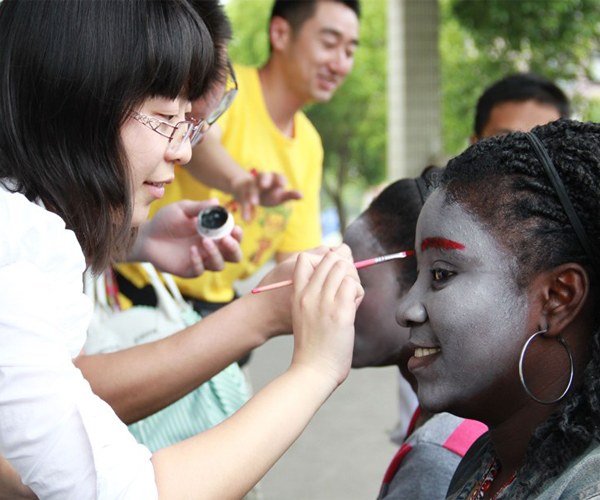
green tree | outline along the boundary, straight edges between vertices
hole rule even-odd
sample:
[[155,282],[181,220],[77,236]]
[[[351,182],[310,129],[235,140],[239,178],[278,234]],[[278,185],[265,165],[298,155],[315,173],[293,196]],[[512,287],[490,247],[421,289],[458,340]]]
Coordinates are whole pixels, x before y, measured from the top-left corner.
[[[323,206],[335,206],[343,229],[348,219],[348,211],[355,213],[359,210],[363,191],[371,185],[385,180],[386,146],[386,41],[385,0],[369,0],[362,2],[360,42],[353,71],[329,103],[310,106],[306,112],[321,134],[325,152],[323,188]],[[230,0],[225,7],[232,22],[234,37],[229,47],[230,57],[237,62],[258,66],[262,65],[268,57],[268,20],[273,0]]]
[[590,71],[593,60],[600,52],[600,0],[440,0],[441,13],[440,49],[442,64],[442,92],[445,148],[447,153],[456,154],[463,149],[472,130],[476,99],[489,84],[511,72],[530,71],[542,74],[559,82],[571,96],[581,116],[589,118],[596,115],[590,103],[576,92],[574,82],[592,78]]

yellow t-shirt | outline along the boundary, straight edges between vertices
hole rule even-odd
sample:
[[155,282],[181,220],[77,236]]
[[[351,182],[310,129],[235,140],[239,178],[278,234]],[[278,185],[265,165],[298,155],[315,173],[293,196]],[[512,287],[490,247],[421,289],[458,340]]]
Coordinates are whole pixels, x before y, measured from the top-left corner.
[[[303,194],[302,200],[288,202],[277,207],[257,207],[253,220],[248,223],[242,220],[240,211],[232,196],[199,183],[184,167],[176,167],[175,182],[166,188],[165,197],[152,205],[151,216],[163,206],[181,199],[202,200],[215,197],[234,214],[236,223],[243,228],[244,234],[241,245],[243,256],[241,263],[227,263],[222,272],[206,272],[196,279],[177,279],[177,283],[184,295],[212,302],[227,302],[234,297],[234,281],[249,277],[267,262],[277,252],[296,252],[317,246],[321,241],[320,212],[320,191],[322,175],[323,149],[319,134],[303,112],[297,112],[294,118],[294,138],[286,137],[274,124],[268,113],[264,100],[257,70],[253,68],[235,66],[240,91],[230,109],[217,122],[222,130],[222,143],[236,162],[249,172],[254,168],[260,172],[277,172],[285,175],[289,183],[288,188],[300,190]],[[120,265],[119,271],[134,282],[135,271],[128,265]]]

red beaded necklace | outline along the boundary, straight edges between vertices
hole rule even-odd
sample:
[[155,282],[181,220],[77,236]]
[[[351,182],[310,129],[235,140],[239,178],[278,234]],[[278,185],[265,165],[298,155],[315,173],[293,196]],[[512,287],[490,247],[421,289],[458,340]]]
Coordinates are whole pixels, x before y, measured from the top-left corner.
[[[496,477],[500,468],[500,463],[497,459],[493,458],[482,478],[476,483],[467,500],[482,500],[486,492],[488,491]],[[516,470],[508,480],[490,500],[496,500],[499,495],[513,482],[516,477]]]

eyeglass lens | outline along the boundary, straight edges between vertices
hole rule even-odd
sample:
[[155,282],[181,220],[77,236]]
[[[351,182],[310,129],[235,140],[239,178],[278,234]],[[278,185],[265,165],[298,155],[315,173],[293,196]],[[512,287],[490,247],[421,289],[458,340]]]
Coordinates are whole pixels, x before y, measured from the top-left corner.
[[197,123],[185,122],[180,122],[175,130],[174,128],[168,148],[173,151],[177,151],[183,142],[189,139],[192,147],[197,143],[199,139],[207,128],[207,124],[204,120]]

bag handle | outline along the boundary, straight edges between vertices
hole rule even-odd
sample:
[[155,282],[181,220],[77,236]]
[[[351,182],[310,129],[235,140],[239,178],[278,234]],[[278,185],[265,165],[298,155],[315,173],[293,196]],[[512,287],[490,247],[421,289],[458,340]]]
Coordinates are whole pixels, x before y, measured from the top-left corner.
[[153,287],[157,293],[158,303],[158,307],[163,308],[168,317],[175,321],[181,318],[181,312],[189,307],[183,298],[172,276],[167,273],[162,273],[169,289],[168,291],[161,280],[156,269],[152,264],[146,262],[140,264],[148,276]]

